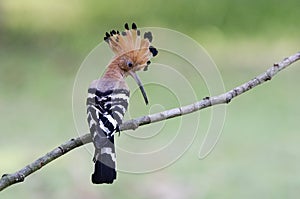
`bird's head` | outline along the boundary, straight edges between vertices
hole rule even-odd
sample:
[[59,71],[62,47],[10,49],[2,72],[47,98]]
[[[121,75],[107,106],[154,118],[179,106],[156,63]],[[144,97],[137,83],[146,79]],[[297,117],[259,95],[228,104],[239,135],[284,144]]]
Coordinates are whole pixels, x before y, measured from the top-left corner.
[[146,71],[151,62],[150,59],[158,54],[157,48],[156,50],[151,44],[153,38],[151,32],[145,32],[142,38],[141,34],[137,27],[135,23],[132,24],[132,28],[131,30],[126,22],[125,26],[125,30],[121,32],[113,30],[109,32],[111,33],[106,32],[104,39],[109,45],[115,54],[115,58],[114,61],[123,72],[125,76],[131,75],[138,85],[143,95],[146,104],[148,104],[148,100],[142,84],[136,72],[142,70]]

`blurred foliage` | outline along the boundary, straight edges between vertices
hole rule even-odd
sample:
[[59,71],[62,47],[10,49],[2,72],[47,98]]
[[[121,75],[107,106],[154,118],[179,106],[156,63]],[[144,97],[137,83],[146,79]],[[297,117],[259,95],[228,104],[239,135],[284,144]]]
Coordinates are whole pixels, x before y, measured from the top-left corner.
[[[125,22],[136,22],[139,27],[165,27],[185,33],[203,45],[212,56],[219,67],[227,89],[231,88],[257,75],[274,62],[299,50],[299,35],[300,1],[296,0],[281,1],[277,0],[252,1],[240,0],[217,0],[205,1],[201,0],[129,1],[112,0],[108,1],[82,0],[47,1],[43,0],[0,0],[0,7],[0,174],[12,172],[20,168],[64,141],[76,136],[72,115],[71,98],[73,84],[77,70],[86,56],[102,39],[105,31],[112,29],[121,29]],[[92,186],[88,180],[93,166],[90,157],[82,147],[61,158],[28,178],[24,183],[11,187],[0,194],[0,198],[133,198],[133,191],[136,198],[295,198],[299,196],[300,178],[298,170],[300,165],[299,134],[299,92],[295,92],[299,83],[299,62],[294,67],[284,72],[269,83],[236,99],[229,105],[222,137],[211,155],[201,161],[196,158],[201,142],[197,139],[190,150],[179,160],[169,168],[146,175],[132,175],[120,173],[116,184],[109,186]],[[200,113],[203,119],[208,125],[209,115],[208,110]],[[203,139],[204,133],[197,137]],[[157,91],[157,100],[161,94]]]
[[97,1],[67,0],[62,2],[57,0],[51,1],[25,0],[19,1],[2,0],[0,5],[2,10],[1,15],[1,27],[4,32],[5,40],[11,40],[11,42],[33,42],[35,45],[45,39],[48,45],[53,39],[59,43],[61,39],[77,43],[79,38],[82,40],[85,36],[92,37],[102,36],[103,32],[111,28],[120,27],[126,21],[135,21],[138,25],[145,26],[158,26],[170,28],[191,34],[196,32],[205,33],[216,30],[228,37],[234,37],[238,35],[251,36],[255,35],[272,36],[276,37],[283,34],[292,37],[296,37],[300,31],[297,25],[299,14],[298,9],[300,5],[299,1],[295,0],[282,1],[278,0],[252,1],[243,0],[205,1],[194,0],[184,1],[175,0],[177,1],[166,0],[165,2],[154,0],[150,2],[144,1]]

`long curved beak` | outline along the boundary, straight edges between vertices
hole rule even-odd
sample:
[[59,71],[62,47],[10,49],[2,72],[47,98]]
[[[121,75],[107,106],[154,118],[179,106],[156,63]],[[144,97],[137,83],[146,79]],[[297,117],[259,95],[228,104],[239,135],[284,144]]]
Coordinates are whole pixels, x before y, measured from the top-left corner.
[[130,76],[131,75],[138,85],[142,93],[144,100],[147,106],[148,102],[148,101],[146,93],[140,80],[140,79],[136,73],[132,71],[129,71]]

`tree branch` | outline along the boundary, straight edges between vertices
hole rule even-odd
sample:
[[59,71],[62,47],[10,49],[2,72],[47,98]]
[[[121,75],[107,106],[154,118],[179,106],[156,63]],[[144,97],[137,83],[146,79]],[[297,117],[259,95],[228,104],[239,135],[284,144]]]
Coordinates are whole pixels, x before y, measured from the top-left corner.
[[[207,97],[202,100],[186,106],[181,107],[168,110],[162,112],[140,117],[124,122],[120,127],[120,131],[131,130],[135,130],[140,126],[169,119],[175,117],[181,116],[215,105],[219,104],[228,103],[234,98],[239,95],[267,81],[272,79],[277,73],[293,63],[300,60],[300,52],[295,54],[284,59],[280,62],[275,64],[265,72],[261,74],[249,81],[223,94],[217,96],[211,97]],[[91,142],[91,137],[89,133],[82,136],[76,138],[66,142],[54,149],[45,155],[39,158],[32,163],[26,166],[20,170],[12,174],[4,174],[0,180],[0,191],[16,183],[23,182],[27,176],[40,169],[47,164],[59,157],[74,149],[87,143]]]

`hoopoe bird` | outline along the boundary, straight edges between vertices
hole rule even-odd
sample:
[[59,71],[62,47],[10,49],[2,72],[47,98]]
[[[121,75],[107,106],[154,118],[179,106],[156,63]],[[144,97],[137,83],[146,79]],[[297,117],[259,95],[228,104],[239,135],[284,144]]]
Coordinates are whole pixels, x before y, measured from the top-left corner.
[[129,88],[124,79],[128,76],[132,76],[140,88],[146,104],[148,104],[147,96],[142,84],[136,72],[140,70],[147,70],[150,63],[150,59],[158,54],[158,50],[151,45],[152,39],[152,32],[144,32],[143,38],[135,23],[132,24],[132,28],[131,30],[126,22],[125,26],[125,30],[121,32],[113,30],[110,33],[106,32],[104,39],[112,50],[115,55],[101,78],[93,81],[88,89],[87,108],[87,118],[93,143],[95,148],[95,152],[93,160],[95,164],[95,170],[91,177],[92,183],[97,184],[107,183],[111,184],[116,178],[116,155],[114,143],[114,135],[120,131],[119,126],[121,125],[123,117],[128,107],[129,97],[130,93]]

